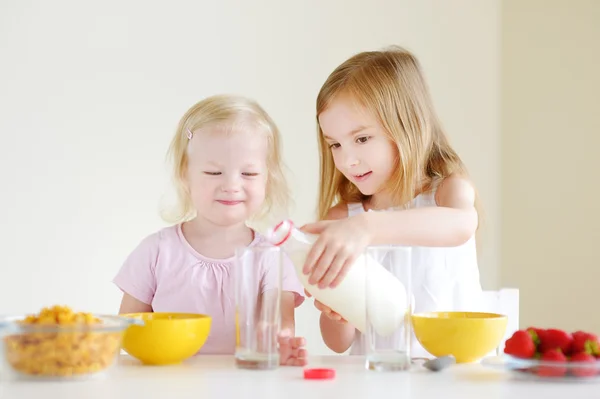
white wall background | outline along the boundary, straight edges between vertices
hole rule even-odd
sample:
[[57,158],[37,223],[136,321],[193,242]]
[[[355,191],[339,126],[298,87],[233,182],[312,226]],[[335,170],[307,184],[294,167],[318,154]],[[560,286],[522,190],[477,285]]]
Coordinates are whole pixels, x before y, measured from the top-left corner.
[[600,216],[599,206],[600,172],[600,121],[598,117],[600,85],[600,2],[593,0],[528,0],[507,0],[503,2],[502,92],[502,267],[500,276],[503,284],[521,288],[521,320],[523,324],[600,332],[600,318],[597,311],[600,274],[598,247]]
[[[175,125],[184,111],[199,99],[218,92],[235,92],[256,98],[271,113],[284,134],[285,155],[297,204],[291,216],[299,223],[312,221],[315,212],[318,165],[314,108],[318,89],[332,69],[353,53],[399,43],[415,52],[422,61],[439,111],[452,141],[470,168],[482,196],[486,212],[485,240],[480,259],[484,287],[496,289],[499,260],[499,85],[500,13],[498,0],[425,0],[374,0],[370,2],[345,0],[285,2],[271,0],[202,2],[180,1],[166,2],[107,0],[101,2],[22,0],[0,1],[0,260],[0,313],[36,312],[40,307],[59,303],[90,311],[117,313],[121,293],[110,283],[121,263],[142,237],[163,226],[156,211],[165,188],[164,156]],[[324,348],[317,330],[318,315],[309,300],[298,311],[298,333],[307,336],[312,352]]]

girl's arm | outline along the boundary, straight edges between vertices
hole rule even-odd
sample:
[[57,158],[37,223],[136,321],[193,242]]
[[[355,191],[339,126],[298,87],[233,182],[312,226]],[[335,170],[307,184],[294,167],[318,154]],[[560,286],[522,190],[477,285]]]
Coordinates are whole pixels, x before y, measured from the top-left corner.
[[458,246],[469,240],[476,231],[478,224],[478,215],[474,206],[475,198],[475,192],[469,181],[456,175],[444,180],[436,192],[436,199],[437,207],[416,208],[403,211],[387,212],[367,212],[356,217],[362,217],[366,229],[371,236],[371,245],[386,244],[395,244],[411,246]]
[[343,353],[351,347],[355,337],[355,327],[346,322],[344,323],[330,319],[323,311],[320,317],[320,328],[322,337],[324,342],[328,348],[337,353]]
[[153,312],[152,306],[138,300],[130,295],[125,293],[122,299],[119,311],[119,314],[132,313],[140,313]]
[[307,363],[307,352],[304,348],[306,342],[304,338],[295,336],[295,323],[296,293],[288,291],[282,292],[281,309],[282,313],[281,326],[281,333],[279,337],[280,364],[292,366],[305,366]]
[[287,291],[283,291],[281,299],[281,331],[287,331],[290,337],[295,337],[295,293]]
[[320,234],[307,256],[303,270],[309,277],[309,284],[318,284],[320,288],[335,287],[342,281],[350,267],[367,246],[381,244],[415,246],[457,246],[463,244],[475,233],[478,223],[478,216],[475,207],[475,191],[468,180],[458,176],[453,176],[445,179],[436,192],[436,206],[389,212],[367,212],[342,220],[327,220],[304,226],[303,230],[310,233]]
[[158,257],[159,239],[157,234],[153,234],[144,238],[138,245],[129,255],[119,270],[113,281],[123,294],[119,314],[128,313],[149,312],[153,311],[151,304],[156,290],[156,280],[155,275],[156,261]]
[[[329,316],[333,311],[315,299],[315,305],[321,312],[319,324],[322,337],[324,342],[328,348],[337,353],[343,353],[351,347],[355,337],[355,327],[349,324],[344,320],[334,320]],[[348,218],[347,204],[341,203],[330,209],[325,219],[332,220],[339,220]]]

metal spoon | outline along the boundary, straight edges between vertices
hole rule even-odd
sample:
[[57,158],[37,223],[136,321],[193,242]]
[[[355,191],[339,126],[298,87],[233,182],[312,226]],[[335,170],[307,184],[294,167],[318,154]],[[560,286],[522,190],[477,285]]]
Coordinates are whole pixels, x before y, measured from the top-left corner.
[[449,356],[444,356],[428,360],[423,363],[423,368],[424,367],[432,371],[440,371],[445,368],[456,363],[456,359],[451,355],[447,355]]

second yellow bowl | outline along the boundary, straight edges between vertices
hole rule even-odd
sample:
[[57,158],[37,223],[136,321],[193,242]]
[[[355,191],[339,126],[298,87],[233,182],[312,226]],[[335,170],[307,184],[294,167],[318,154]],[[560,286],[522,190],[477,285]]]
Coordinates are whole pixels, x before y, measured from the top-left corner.
[[425,350],[437,357],[449,355],[453,355],[458,363],[468,363],[478,361],[496,348],[500,343],[505,333],[508,320],[506,316],[500,314],[475,312],[431,312],[429,313],[417,313],[412,316],[413,329],[416,337]]
[[145,326],[134,325],[129,327],[124,334],[122,347],[125,351],[145,364],[152,365],[163,365],[179,363],[197,353],[205,343],[210,333],[211,317],[207,315],[180,313],[130,313],[121,316],[144,320]]

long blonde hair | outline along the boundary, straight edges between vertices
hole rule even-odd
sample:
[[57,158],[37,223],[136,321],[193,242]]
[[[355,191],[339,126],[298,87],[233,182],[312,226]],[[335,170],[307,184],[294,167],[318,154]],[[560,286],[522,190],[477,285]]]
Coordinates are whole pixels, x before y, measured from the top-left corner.
[[265,200],[262,206],[250,221],[258,222],[268,216],[286,214],[290,199],[289,188],[283,171],[284,167],[281,157],[281,144],[280,133],[275,123],[267,113],[256,101],[242,96],[223,94],[206,98],[190,107],[180,120],[170,144],[167,156],[171,164],[171,174],[176,196],[175,205],[163,210],[160,215],[168,223],[180,223],[194,218],[196,214],[191,198],[186,178],[188,162],[188,131],[215,127],[224,128],[214,130],[221,132],[231,131],[240,126],[265,136],[268,142],[267,159],[267,178]]
[[461,159],[451,146],[438,118],[419,62],[410,52],[400,47],[394,46],[385,50],[364,52],[354,55],[339,66],[329,75],[318,95],[316,109],[320,155],[320,183],[318,207],[319,220],[325,218],[331,206],[339,202],[361,202],[369,199],[335,167],[331,151],[318,122],[319,115],[324,112],[337,96],[346,95],[373,115],[385,131],[398,150],[397,165],[391,178],[384,189],[390,193],[395,206],[403,206],[409,203],[415,196],[432,190],[445,178],[452,174],[467,175],[467,170]]

